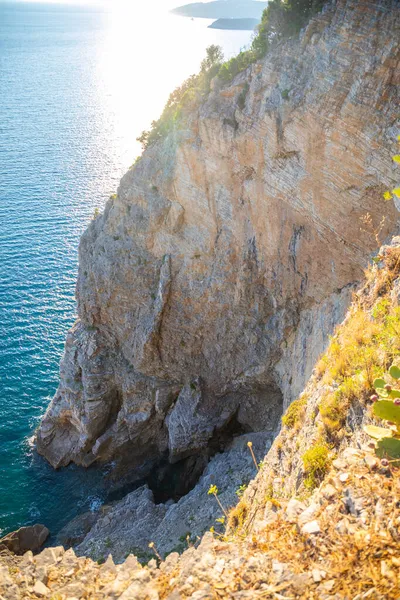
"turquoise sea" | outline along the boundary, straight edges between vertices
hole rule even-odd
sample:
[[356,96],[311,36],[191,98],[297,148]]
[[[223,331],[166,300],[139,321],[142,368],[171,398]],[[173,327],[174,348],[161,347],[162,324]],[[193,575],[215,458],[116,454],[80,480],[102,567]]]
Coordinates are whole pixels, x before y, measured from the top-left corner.
[[40,418],[57,387],[58,369],[66,333],[75,320],[74,290],[77,271],[77,251],[79,239],[96,207],[101,208],[109,195],[115,191],[120,178],[140,151],[135,138],[160,112],[170,92],[197,68],[209,43],[220,43],[229,57],[250,41],[250,32],[223,32],[207,29],[208,21],[195,21],[169,15],[167,11],[173,4],[156,0],[146,0],[144,8],[133,7],[139,3],[117,1],[106,7],[7,2],[0,2],[0,535],[28,523],[44,522],[53,534],[78,513],[99,506],[108,495],[102,472],[95,469],[86,471],[73,467],[54,472],[33,450],[31,439]]

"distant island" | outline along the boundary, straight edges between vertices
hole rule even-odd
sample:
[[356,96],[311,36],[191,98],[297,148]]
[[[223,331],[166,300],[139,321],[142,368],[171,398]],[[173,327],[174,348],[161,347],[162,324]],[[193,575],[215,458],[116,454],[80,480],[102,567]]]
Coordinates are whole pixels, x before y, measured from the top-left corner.
[[260,19],[252,18],[222,18],[213,22],[209,27],[213,29],[234,30],[254,30],[260,22]]
[[171,12],[178,15],[195,18],[224,19],[257,19],[258,23],[261,19],[263,10],[267,7],[268,3],[255,0],[216,0],[209,2],[198,2],[185,5],[175,8]]

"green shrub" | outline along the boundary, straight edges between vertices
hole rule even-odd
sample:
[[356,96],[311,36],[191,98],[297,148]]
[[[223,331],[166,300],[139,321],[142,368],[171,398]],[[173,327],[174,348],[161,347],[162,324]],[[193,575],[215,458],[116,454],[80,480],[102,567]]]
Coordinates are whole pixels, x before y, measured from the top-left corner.
[[304,484],[307,489],[312,490],[320,484],[327,472],[330,466],[329,449],[323,442],[319,442],[310,448],[303,454],[302,458],[305,474]]
[[223,59],[222,49],[218,46],[212,45],[206,49],[206,58],[202,61],[200,73],[191,76],[180,86],[173,91],[169,98],[161,116],[157,121],[153,121],[149,130],[143,132],[137,139],[142,145],[144,149],[155,144],[158,140],[162,139],[172,130],[174,126],[180,119],[184,111],[198,100],[205,96],[209,93],[211,80],[215,77],[218,72]]
[[290,429],[294,428],[296,424],[302,419],[305,413],[305,409],[307,401],[307,397],[308,396],[304,395],[290,404],[285,414],[282,418],[282,424]]

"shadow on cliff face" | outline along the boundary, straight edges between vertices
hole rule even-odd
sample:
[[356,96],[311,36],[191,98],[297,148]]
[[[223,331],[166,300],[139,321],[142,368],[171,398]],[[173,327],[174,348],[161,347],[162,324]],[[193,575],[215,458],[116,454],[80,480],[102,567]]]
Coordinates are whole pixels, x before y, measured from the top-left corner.
[[[283,409],[283,395],[277,385],[271,385],[267,388],[263,387],[253,394],[244,394],[234,414],[221,426],[215,428],[211,437],[205,445],[194,450],[188,455],[184,456],[179,460],[171,460],[171,456],[167,450],[157,458],[144,462],[141,466],[132,468],[127,457],[130,452],[125,452],[124,460],[120,463],[110,472],[107,499],[107,503],[120,500],[126,495],[144,485],[148,486],[153,493],[155,504],[164,504],[170,501],[177,502],[191,491],[199,481],[211,459],[218,453],[223,453],[229,449],[236,438],[245,434],[263,431],[270,434],[272,440],[278,432]],[[268,397],[268,402],[264,401],[266,393]],[[262,414],[259,413],[263,405]]]
[[134,480],[129,481],[125,478],[125,483],[121,484],[121,480],[113,483],[110,491],[107,495],[107,502],[112,502],[120,500],[129,493],[146,484],[153,492],[155,504],[165,503],[171,500],[176,502],[189,493],[197,484],[212,457],[219,453],[223,453],[231,444],[234,438],[253,431],[250,427],[242,425],[239,421],[236,413],[223,427],[215,431],[213,436],[210,440],[207,447],[177,462],[171,463],[166,455],[154,462],[147,476],[136,478],[133,473]]
[[196,485],[204,471],[210,459],[216,454],[224,451],[234,438],[245,433],[252,431],[238,422],[237,414],[222,428],[216,432],[210,441],[207,448],[194,455],[188,457],[172,464],[167,459],[163,459],[154,467],[146,481],[147,484],[153,493],[156,504],[164,503],[171,499],[176,502],[190,492]]

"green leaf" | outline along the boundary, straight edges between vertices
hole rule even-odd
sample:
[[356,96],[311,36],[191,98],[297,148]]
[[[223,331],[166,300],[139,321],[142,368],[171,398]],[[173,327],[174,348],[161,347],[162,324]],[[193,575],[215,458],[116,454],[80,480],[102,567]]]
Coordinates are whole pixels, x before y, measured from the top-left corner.
[[[383,438],[377,442],[376,454],[381,458],[385,458],[390,460],[400,459],[400,439],[396,438]],[[398,466],[400,463],[400,461],[396,461],[395,465]]]
[[394,389],[389,392],[389,397],[395,399],[396,399],[400,398],[400,390]]
[[384,399],[389,397],[389,394],[387,390],[385,389],[378,388],[376,391],[380,397]]
[[375,389],[379,389],[381,388],[383,389],[386,383],[383,379],[379,378],[377,380],[376,378],[373,384],[373,386]]
[[385,428],[369,425],[364,427],[364,431],[371,437],[375,439],[379,440],[386,437],[392,437],[392,430]]
[[373,411],[376,416],[388,421],[398,424],[400,423],[400,406],[396,405],[391,401],[381,400],[374,403],[373,407]]
[[395,379],[400,379],[400,368],[394,365],[392,365],[389,370],[389,374]]

